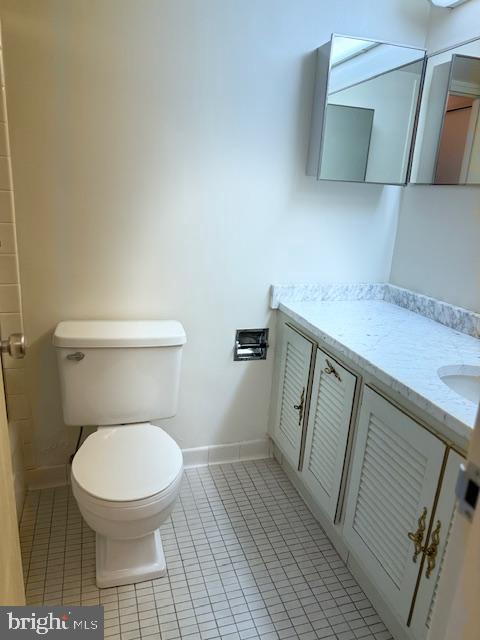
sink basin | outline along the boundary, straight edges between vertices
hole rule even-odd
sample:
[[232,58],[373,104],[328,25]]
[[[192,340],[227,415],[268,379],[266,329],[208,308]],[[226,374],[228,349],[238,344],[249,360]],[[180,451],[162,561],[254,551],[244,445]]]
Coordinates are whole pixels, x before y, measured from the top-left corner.
[[480,403],[480,366],[468,365],[455,365],[442,367],[438,370],[438,374],[441,380],[451,389],[464,398],[475,403]]

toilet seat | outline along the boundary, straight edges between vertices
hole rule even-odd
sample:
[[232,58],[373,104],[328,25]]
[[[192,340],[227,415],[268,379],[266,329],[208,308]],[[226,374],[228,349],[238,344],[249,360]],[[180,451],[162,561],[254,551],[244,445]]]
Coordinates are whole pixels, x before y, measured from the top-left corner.
[[80,504],[84,514],[88,512],[92,517],[106,519],[119,525],[124,524],[131,523],[153,517],[168,508],[173,502],[178,493],[183,475],[183,466],[174,481],[164,490],[156,494],[140,500],[128,501],[109,501],[95,497],[83,489],[78,483],[72,473],[71,481],[73,493],[78,503]]
[[138,501],[142,503],[157,502],[164,494],[170,494],[169,488],[177,484],[183,469],[182,452],[174,440],[162,429],[149,423],[134,424],[102,427],[86,439],[73,459],[72,468],[72,483],[78,487],[83,495],[87,494],[95,502],[107,502],[112,507],[131,506]]

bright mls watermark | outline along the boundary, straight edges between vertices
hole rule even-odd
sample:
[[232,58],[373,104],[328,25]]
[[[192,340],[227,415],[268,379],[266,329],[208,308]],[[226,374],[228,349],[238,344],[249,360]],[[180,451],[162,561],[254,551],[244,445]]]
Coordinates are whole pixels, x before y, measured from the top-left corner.
[[73,635],[79,639],[86,637],[90,640],[104,640],[104,614],[103,607],[97,606],[55,606],[51,607],[45,606],[33,607],[29,606],[15,607],[1,606],[0,611],[0,639],[9,638],[23,640],[48,636],[53,636],[57,640],[64,638],[72,638]]

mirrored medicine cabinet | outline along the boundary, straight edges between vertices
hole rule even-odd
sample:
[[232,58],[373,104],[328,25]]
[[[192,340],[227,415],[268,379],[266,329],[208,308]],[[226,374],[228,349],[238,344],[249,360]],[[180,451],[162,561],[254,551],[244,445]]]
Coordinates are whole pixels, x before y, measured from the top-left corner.
[[320,180],[328,180],[388,184],[406,184],[411,158],[411,150],[425,62],[425,50],[416,48],[334,34],[330,41],[317,49],[316,75],[310,139],[306,173]]
[[480,38],[464,44],[428,57],[411,171],[410,182],[418,184],[453,185],[469,185],[480,184]]

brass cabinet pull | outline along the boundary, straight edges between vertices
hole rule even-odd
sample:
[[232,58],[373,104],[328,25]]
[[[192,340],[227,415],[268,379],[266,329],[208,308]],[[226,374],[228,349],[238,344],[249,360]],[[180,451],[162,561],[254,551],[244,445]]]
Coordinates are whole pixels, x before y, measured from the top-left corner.
[[426,528],[426,524],[427,508],[425,507],[417,523],[418,527],[416,533],[410,532],[408,534],[408,538],[414,543],[415,547],[415,551],[412,559],[415,564],[418,556],[424,550],[422,546],[424,534]]
[[302,393],[301,395],[300,404],[294,405],[294,409],[299,411],[299,419],[298,423],[300,427],[301,426],[303,415],[304,408],[305,394],[305,387],[303,387]]
[[438,548],[440,543],[440,538],[441,522],[437,520],[436,526],[432,533],[431,542],[428,546],[423,549],[427,558],[427,569],[425,575],[426,578],[429,579],[436,565],[436,560],[438,552]]
[[327,366],[323,369],[326,374],[333,374],[337,380],[341,382],[341,378],[340,376],[328,359],[326,359]]

